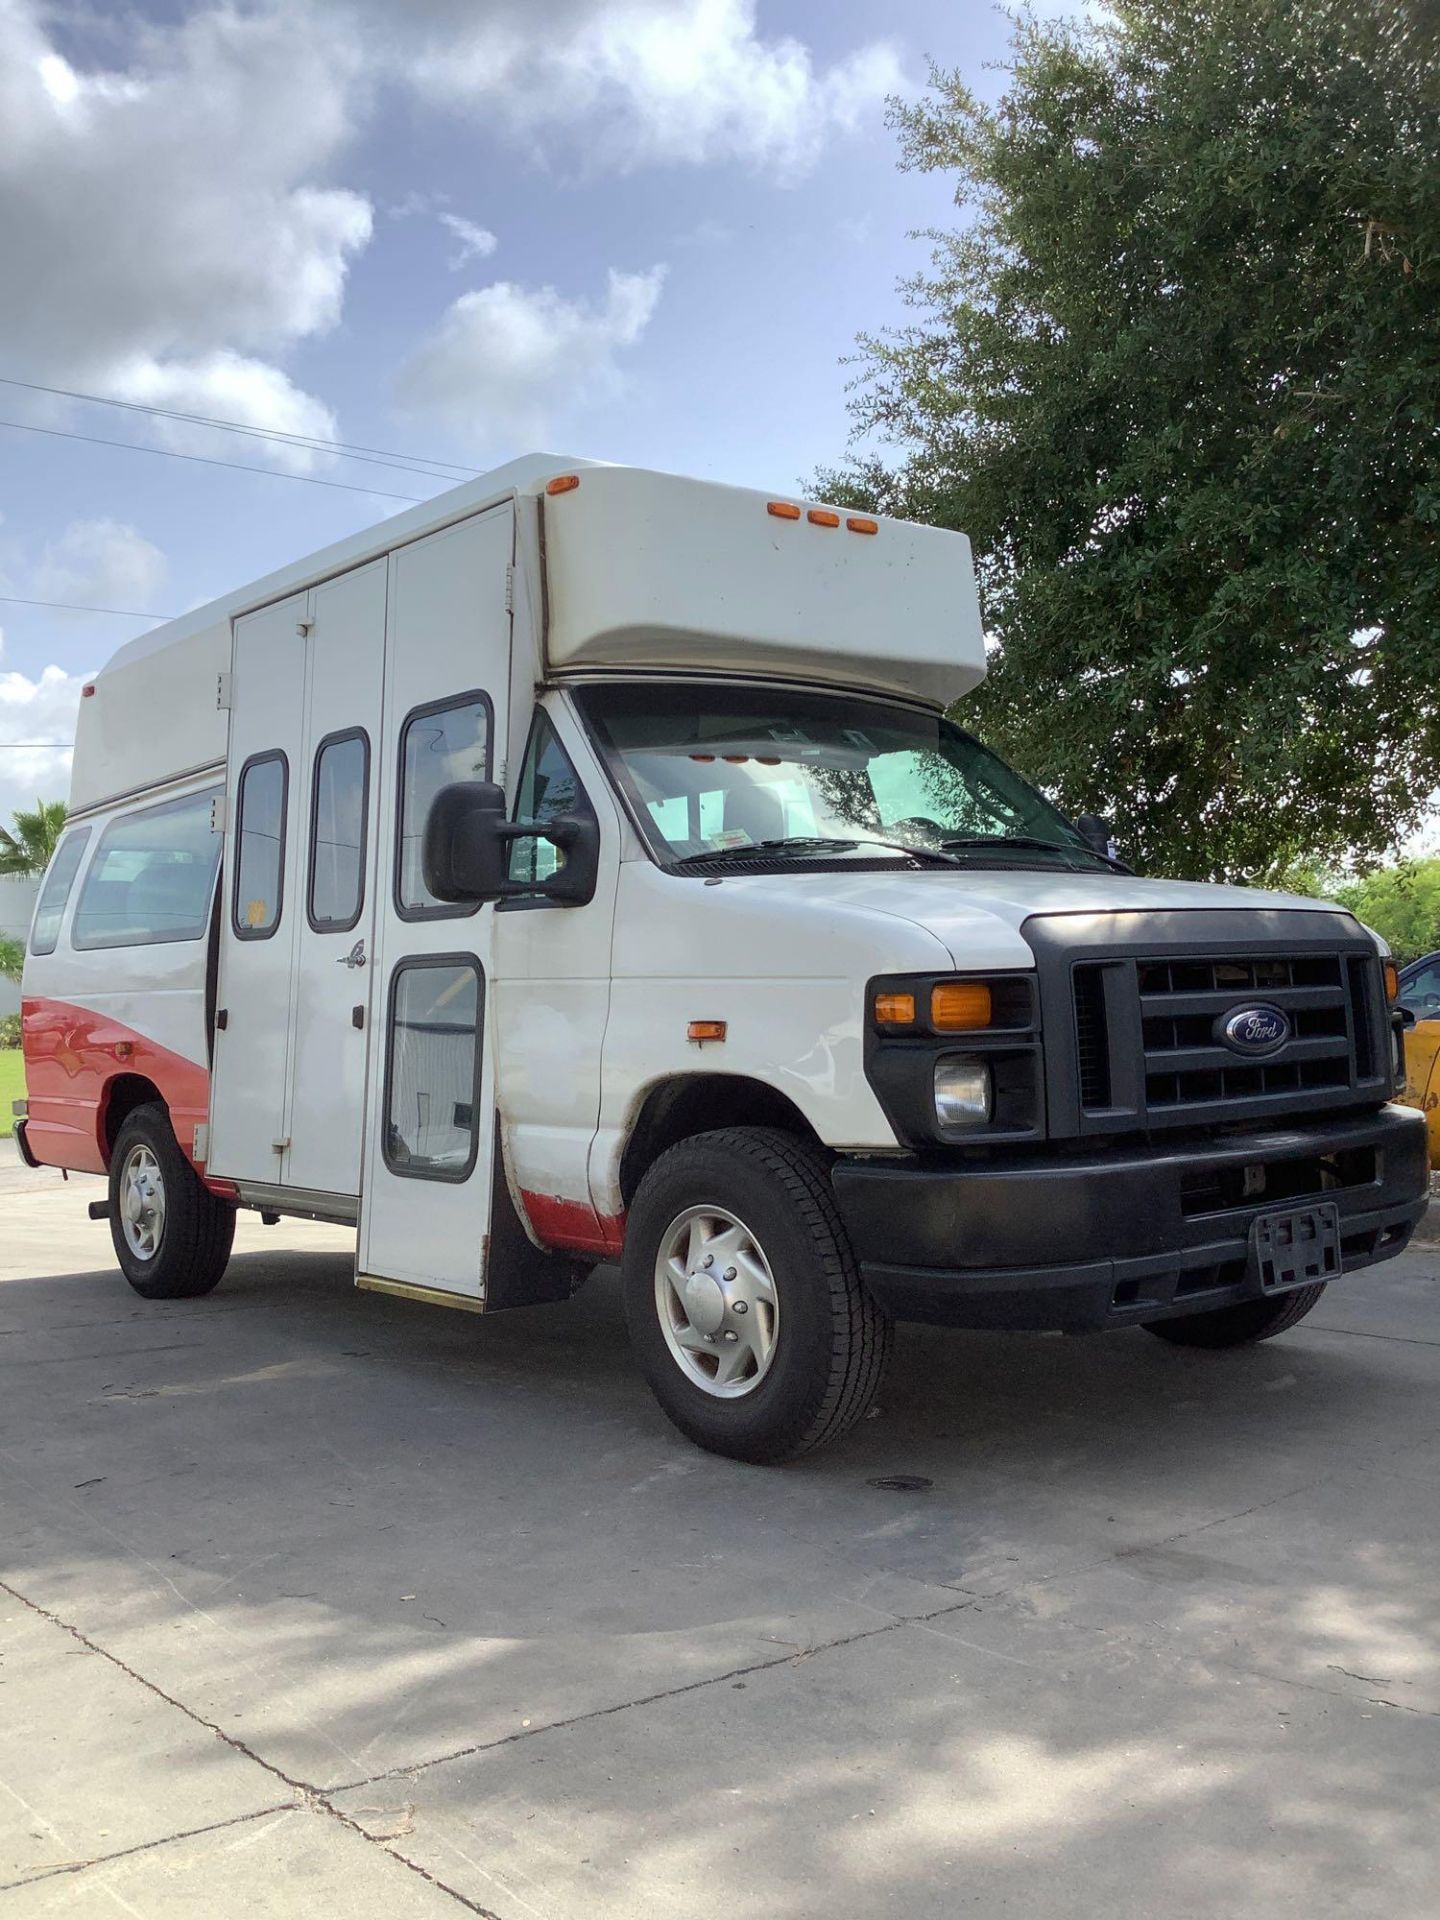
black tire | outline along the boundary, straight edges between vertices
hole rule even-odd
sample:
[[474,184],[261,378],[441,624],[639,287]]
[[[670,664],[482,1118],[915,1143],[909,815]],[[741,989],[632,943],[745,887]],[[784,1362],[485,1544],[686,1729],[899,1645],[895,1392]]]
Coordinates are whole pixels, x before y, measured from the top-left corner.
[[1172,1344],[1211,1349],[1221,1349],[1252,1344],[1286,1332],[1304,1318],[1318,1303],[1327,1289],[1324,1282],[1290,1290],[1277,1298],[1242,1302],[1215,1310],[1148,1323],[1145,1330]]
[[[122,1123],[110,1156],[109,1183],[111,1237],[118,1261],[131,1287],[143,1297],[154,1300],[198,1297],[212,1291],[224,1274],[233,1242],[236,1208],[211,1194],[179,1148],[164,1104],[150,1103],[134,1109]],[[123,1222],[125,1171],[133,1155],[142,1148],[152,1155],[163,1184],[164,1212],[153,1253],[143,1257],[131,1246]]]
[[[706,1450],[756,1464],[779,1464],[838,1437],[863,1416],[879,1385],[891,1346],[891,1322],[865,1291],[834,1202],[826,1160],[813,1146],[779,1130],[733,1127],[688,1139],[665,1152],[646,1173],[628,1215],[622,1269],[626,1318],[637,1361],[663,1410],[684,1435]],[[656,1297],[656,1268],[664,1239],[687,1208],[717,1205],[745,1223],[770,1266],[780,1307],[772,1357],[765,1375],[739,1399],[719,1399],[690,1379],[666,1341]]]

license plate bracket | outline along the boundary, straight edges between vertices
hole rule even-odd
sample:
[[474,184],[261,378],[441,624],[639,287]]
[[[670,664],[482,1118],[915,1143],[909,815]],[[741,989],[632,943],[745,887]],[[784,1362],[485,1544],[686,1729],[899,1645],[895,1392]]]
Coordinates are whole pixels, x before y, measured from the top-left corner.
[[1335,1280],[1344,1271],[1338,1208],[1334,1203],[1319,1203],[1308,1207],[1258,1215],[1249,1229],[1249,1272],[1264,1294]]

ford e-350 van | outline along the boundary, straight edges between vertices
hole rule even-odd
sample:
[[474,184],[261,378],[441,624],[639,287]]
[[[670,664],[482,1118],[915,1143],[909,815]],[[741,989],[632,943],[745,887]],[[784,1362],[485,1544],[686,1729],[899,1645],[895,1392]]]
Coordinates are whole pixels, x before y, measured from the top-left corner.
[[668,1415],[699,1445],[749,1460],[782,1460],[844,1431],[873,1398],[895,1319],[1075,1332],[1140,1325],[1179,1343],[1224,1348],[1292,1327],[1334,1278],[1401,1250],[1426,1201],[1424,1119],[1391,1102],[1401,1064],[1388,955],[1349,914],[1304,899],[1136,878],[946,714],[985,672],[970,544],[960,535],[653,473],[534,458],[451,492],[123,647],[82,698],[70,821],[37,904],[23,984],[28,1105],[17,1132],[27,1160],[108,1175],[110,1228],[125,1277],[147,1299],[205,1294],[224,1272],[238,1206],[355,1225],[358,1285],[476,1311],[566,1298],[594,1263],[619,1261],[636,1358]]

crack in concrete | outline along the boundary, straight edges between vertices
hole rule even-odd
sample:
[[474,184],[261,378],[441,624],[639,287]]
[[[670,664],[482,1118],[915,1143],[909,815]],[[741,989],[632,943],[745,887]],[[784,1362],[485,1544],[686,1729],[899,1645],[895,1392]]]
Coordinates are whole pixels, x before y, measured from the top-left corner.
[[251,1823],[260,1819],[295,1810],[297,1803],[292,1799],[249,1813],[168,1834],[124,1848],[84,1858],[51,1863],[28,1872],[17,1879],[0,1883],[1,1894],[51,1878],[74,1874],[146,1853],[171,1844]]
[[499,1916],[431,1873],[426,1867],[368,1831],[352,1817],[333,1804],[326,1790],[293,1777],[214,1721],[199,1713],[45,1606],[0,1579],[0,1592],[67,1634],[82,1647],[104,1659],[157,1698],[215,1736],[222,1743],[289,1787],[296,1798],[291,1804],[333,1819],[371,1846],[375,1846],[481,1920],[499,1920]]

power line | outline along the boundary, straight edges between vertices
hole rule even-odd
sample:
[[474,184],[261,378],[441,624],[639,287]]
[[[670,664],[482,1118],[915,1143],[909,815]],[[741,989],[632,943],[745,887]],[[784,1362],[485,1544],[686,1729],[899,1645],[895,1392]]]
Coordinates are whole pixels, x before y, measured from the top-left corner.
[[72,750],[75,742],[47,742],[0,742],[0,750]]
[[145,403],[135,403],[75,390],[63,389],[0,375],[0,384],[85,403],[96,404],[251,436],[313,451],[323,451],[412,472],[425,472],[431,477],[474,476],[482,470],[425,456],[413,456],[276,429],[265,429],[244,423],[168,409]]
[[10,595],[0,595],[0,603],[107,615],[164,622],[181,616],[152,612],[146,612],[22,597]]
[[413,503],[421,503],[426,496],[412,496],[305,475],[288,473],[278,469],[257,468],[248,464],[185,453],[8,420],[0,420],[0,427],[36,434],[101,445],[163,457],[309,484]]

